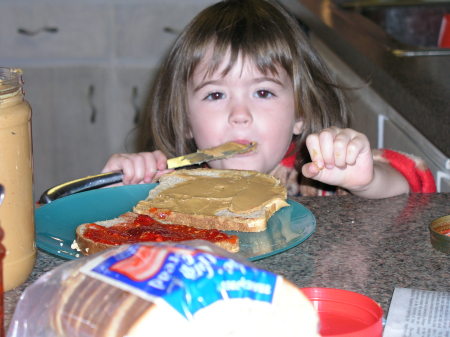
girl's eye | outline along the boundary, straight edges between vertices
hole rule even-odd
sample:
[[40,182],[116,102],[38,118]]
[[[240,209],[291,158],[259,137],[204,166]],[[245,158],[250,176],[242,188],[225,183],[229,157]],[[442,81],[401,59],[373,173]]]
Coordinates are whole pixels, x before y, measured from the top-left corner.
[[212,92],[214,93],[209,93],[205,98],[205,100],[218,100],[223,98],[224,96],[224,94],[219,92]]
[[273,93],[267,90],[258,90],[256,93],[257,97],[262,98],[269,98],[275,96]]

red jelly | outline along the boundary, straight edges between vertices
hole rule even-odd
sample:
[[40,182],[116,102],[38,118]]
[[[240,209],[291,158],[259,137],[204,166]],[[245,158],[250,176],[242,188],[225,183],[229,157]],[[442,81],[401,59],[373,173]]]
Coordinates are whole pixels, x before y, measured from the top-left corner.
[[121,223],[110,227],[101,226],[94,223],[90,224],[84,233],[85,237],[94,241],[106,244],[113,245],[141,242],[183,241],[201,239],[212,242],[227,241],[231,243],[236,243],[238,239],[236,235],[230,235],[215,229],[200,229],[184,225],[170,224],[163,224],[146,215],[138,215],[133,221]]
[[169,215],[171,214],[171,211],[163,211],[157,208],[150,208],[149,211],[151,213],[156,217],[159,219],[164,219]]

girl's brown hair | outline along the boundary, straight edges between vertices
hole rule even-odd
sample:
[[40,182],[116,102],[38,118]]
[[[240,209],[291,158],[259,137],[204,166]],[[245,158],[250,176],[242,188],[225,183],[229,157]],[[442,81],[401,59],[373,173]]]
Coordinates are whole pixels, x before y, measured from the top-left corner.
[[297,21],[278,4],[269,0],[224,0],[205,9],[197,15],[179,36],[158,75],[151,93],[147,117],[143,125],[143,131],[151,138],[145,143],[162,151],[169,157],[185,154],[197,150],[194,141],[188,137],[189,129],[187,114],[187,84],[197,66],[212,45],[214,49],[209,71],[214,73],[229,49],[231,56],[225,74],[233,65],[239,57],[251,60],[262,73],[277,73],[278,66],[284,68],[292,80],[297,114],[304,122],[304,132],[295,138],[296,150],[307,160],[304,143],[307,135],[330,126],[344,126],[348,123],[347,110],[343,93],[333,80],[326,66],[313,49]]

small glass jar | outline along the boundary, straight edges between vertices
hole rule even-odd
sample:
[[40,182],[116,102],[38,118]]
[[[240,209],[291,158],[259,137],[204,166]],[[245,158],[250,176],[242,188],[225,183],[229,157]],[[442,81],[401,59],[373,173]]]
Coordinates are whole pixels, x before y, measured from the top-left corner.
[[23,283],[28,277],[31,272],[35,262],[36,255],[34,221],[34,207],[32,190],[33,174],[31,129],[31,107],[24,98],[23,91],[22,73],[20,69],[0,68],[0,179],[7,192],[0,210],[0,220],[4,233],[4,239],[3,243],[6,249],[6,254],[3,264],[3,284],[5,292]]

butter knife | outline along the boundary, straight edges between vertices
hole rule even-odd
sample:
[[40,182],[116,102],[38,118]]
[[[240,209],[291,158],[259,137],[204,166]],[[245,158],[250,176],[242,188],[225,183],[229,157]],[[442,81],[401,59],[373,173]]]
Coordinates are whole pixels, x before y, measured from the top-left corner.
[[[66,182],[48,189],[41,196],[38,203],[42,205],[47,204],[59,198],[84,191],[95,189],[121,182],[124,174],[120,171],[115,171],[89,176]],[[168,169],[174,169],[203,163],[215,160],[227,158],[237,154],[253,151],[256,147],[256,143],[243,144],[235,142],[228,142],[216,147],[197,151],[197,152],[169,159],[167,160]]]
[[247,144],[243,144],[235,142],[228,142],[212,148],[202,150],[198,150],[197,152],[182,156],[169,159],[167,160],[168,169],[173,169],[202,163],[207,162],[214,160],[223,159],[239,154],[249,152],[256,148],[256,143],[252,142]]

